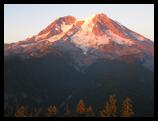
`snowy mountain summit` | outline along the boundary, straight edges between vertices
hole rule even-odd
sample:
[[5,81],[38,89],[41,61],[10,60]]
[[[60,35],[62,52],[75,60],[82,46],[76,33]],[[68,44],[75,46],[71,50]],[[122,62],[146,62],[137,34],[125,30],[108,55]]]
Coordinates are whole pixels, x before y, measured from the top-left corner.
[[105,14],[101,13],[88,17],[84,19],[77,19],[72,16],[67,16],[58,18],[36,35],[32,37],[25,40],[14,43],[9,44],[5,44],[4,51],[4,55],[6,58],[10,56],[15,56],[15,55],[20,57],[29,59],[30,58],[38,58],[48,54],[55,54],[59,56],[66,55],[73,60],[73,65],[80,67],[86,66],[90,65],[100,59],[105,60],[112,60],[116,59],[125,61],[129,63],[137,61],[146,67],[152,70],[154,62],[153,63],[154,57],[154,43],[150,40],[139,34],[127,28],[116,21],[111,19]]

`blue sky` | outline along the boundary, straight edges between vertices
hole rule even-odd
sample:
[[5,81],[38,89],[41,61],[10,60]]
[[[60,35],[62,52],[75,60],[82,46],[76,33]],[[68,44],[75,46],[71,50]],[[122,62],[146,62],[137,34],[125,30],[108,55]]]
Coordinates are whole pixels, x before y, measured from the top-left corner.
[[72,15],[76,17],[77,18],[83,18],[90,15],[98,13],[105,13],[111,18],[118,21],[119,22],[130,29],[139,33],[152,40],[154,40],[154,5],[152,4],[76,4],[36,4],[5,4],[4,7],[4,41],[5,43],[9,43],[26,39],[28,37],[35,35],[43,29],[48,25],[54,20],[59,17],[70,15]]

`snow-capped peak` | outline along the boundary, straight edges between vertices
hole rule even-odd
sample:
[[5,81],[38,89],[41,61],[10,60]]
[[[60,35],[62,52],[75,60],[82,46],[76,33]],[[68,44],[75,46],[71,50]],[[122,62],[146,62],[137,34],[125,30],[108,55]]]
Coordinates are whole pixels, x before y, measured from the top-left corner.
[[92,20],[95,16],[95,14],[89,16],[85,18],[84,19],[85,23],[88,24],[92,22]]
[[[66,47],[68,43],[72,46],[79,48],[82,50],[84,55],[89,55],[87,54],[92,51],[88,51],[90,50],[94,50],[101,51],[109,50],[116,47],[117,45],[117,54],[121,52],[122,54],[127,53],[128,49],[125,49],[125,52],[124,52],[123,48],[130,48],[134,45],[141,48],[142,49],[136,51],[140,51],[144,50],[142,48],[146,48],[147,44],[142,45],[142,43],[145,43],[149,40],[142,36],[130,30],[118,22],[111,19],[106,15],[102,13],[98,13],[100,14],[94,14],[85,18],[81,19],[76,19],[75,17],[71,16],[60,17],[54,21],[44,29],[36,35],[19,43],[20,44],[11,44],[6,46],[5,48],[5,52],[8,53],[15,53],[20,52],[18,53],[27,52],[33,52],[33,50],[39,49],[41,52],[43,45],[46,49],[49,46],[55,46],[59,44],[59,45],[61,49],[64,45]],[[152,49],[151,47],[150,51],[152,54]],[[152,42],[148,42],[147,43],[151,43]],[[110,52],[113,53],[113,51]]]

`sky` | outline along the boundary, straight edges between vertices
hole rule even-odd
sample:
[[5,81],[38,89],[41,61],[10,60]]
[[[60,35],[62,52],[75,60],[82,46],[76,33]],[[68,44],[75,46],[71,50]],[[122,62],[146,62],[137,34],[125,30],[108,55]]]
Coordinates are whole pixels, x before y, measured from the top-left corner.
[[10,43],[23,40],[27,38],[37,34],[43,29],[46,27],[56,19],[59,17],[61,17],[69,15],[75,16],[77,18],[81,19],[91,15],[99,13],[103,13],[110,17],[112,19],[117,21],[128,28],[154,41],[154,4],[5,4],[4,7],[4,43]]

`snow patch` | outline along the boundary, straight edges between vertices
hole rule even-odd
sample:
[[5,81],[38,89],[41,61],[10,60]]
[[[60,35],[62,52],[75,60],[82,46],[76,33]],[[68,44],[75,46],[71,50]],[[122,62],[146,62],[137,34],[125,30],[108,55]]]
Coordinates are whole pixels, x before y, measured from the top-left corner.
[[64,21],[63,24],[62,23],[61,28],[63,32],[67,32],[73,25],[66,25]]
[[63,37],[65,33],[61,32],[63,33],[61,33],[57,35],[55,35],[49,38],[48,41],[50,42],[54,42],[58,40],[62,37]]
[[26,45],[21,45],[21,47],[27,47],[29,45],[27,44],[28,45],[24,44]]
[[23,44],[19,46],[26,48],[25,47],[34,45],[36,43],[29,43],[27,44]]
[[41,35],[36,36],[35,39],[36,40],[42,39],[41,40],[46,38],[48,36],[49,32],[46,33]]
[[111,37],[112,41],[113,41],[121,45],[126,45],[130,46],[134,44],[130,39],[125,38],[121,37],[109,30],[108,29],[107,34]]
[[82,30],[83,31],[92,32],[92,31],[94,24],[92,21],[92,19],[93,19],[95,15],[94,15],[87,17],[83,19],[79,19],[74,22],[77,23],[79,21],[84,21],[83,25],[81,26]]
[[100,36],[96,36],[91,32],[87,31],[83,31],[81,28],[81,30],[76,33],[76,34],[71,37],[71,42],[75,44],[77,48],[78,47],[81,48],[84,54],[87,54],[88,49],[91,48],[97,48],[95,49],[99,48],[100,45],[104,45],[109,43],[110,40],[109,39],[111,38],[106,35]]

